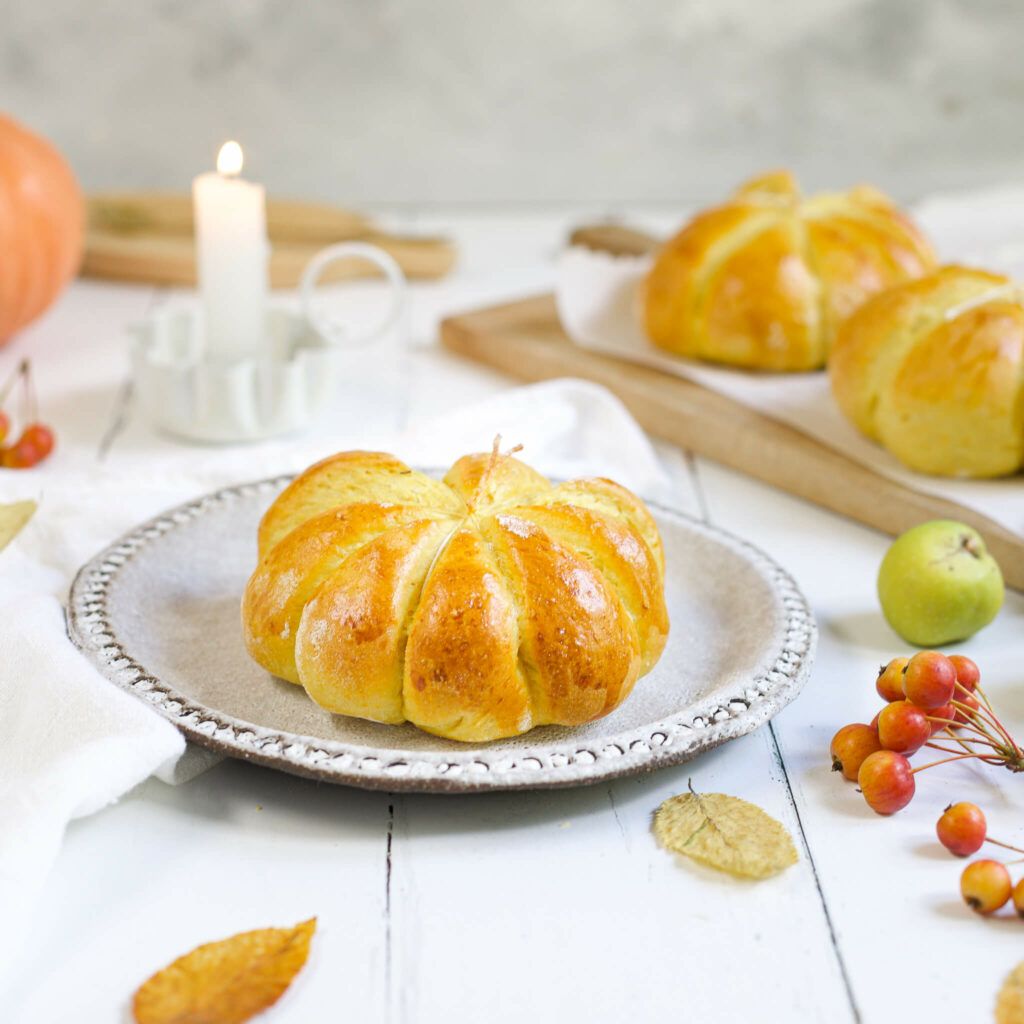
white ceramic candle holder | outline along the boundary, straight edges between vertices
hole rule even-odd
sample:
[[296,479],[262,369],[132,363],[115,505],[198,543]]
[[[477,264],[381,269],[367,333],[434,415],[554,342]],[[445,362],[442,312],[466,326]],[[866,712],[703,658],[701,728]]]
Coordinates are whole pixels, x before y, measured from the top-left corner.
[[[202,312],[194,307],[162,309],[133,329],[132,360],[137,398],[155,426],[189,440],[213,443],[255,441],[308,428],[335,393],[339,383],[338,350],[364,345],[381,336],[396,323],[405,304],[406,284],[404,274],[391,256],[376,247],[360,243],[344,243],[324,249],[311,260],[300,283],[300,311],[271,306],[265,314],[265,335],[258,352],[248,357],[227,361],[207,358]],[[381,268],[390,286],[390,305],[383,318],[358,333],[318,312],[314,303],[317,280],[326,266],[337,259],[363,258]]]

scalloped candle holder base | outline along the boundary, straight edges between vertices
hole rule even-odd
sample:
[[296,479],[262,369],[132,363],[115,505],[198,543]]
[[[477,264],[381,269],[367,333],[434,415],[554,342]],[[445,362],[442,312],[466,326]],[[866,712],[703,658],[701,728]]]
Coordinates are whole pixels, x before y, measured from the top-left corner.
[[303,430],[312,424],[338,384],[337,349],[298,312],[280,308],[267,310],[265,351],[259,356],[228,362],[204,359],[203,321],[200,310],[184,307],[161,309],[133,329],[132,362],[138,398],[154,425],[168,433],[194,441],[220,443],[255,441]]
[[[386,252],[365,242],[344,242],[324,248],[311,259],[302,275],[299,290],[301,310],[270,305],[264,317],[264,337],[254,342],[254,355],[232,360],[208,357],[203,313],[196,307],[166,307],[133,328],[132,361],[137,393],[147,414],[158,428],[188,440],[212,443],[257,441],[309,428],[335,392],[340,376],[338,353],[373,342],[399,323],[405,306],[406,280],[398,263]],[[389,301],[381,318],[359,330],[323,315],[314,300],[317,283],[324,270],[333,262],[356,260],[371,263],[382,272],[388,287]]]

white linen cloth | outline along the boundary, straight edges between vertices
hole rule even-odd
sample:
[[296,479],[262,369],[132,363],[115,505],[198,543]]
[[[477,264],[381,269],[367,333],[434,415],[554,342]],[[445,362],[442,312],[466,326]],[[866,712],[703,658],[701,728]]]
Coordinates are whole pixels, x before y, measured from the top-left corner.
[[[103,679],[67,640],[62,605],[77,567],[134,525],[173,505],[220,486],[296,470],[346,445],[344,436],[273,447],[272,464],[266,447],[211,450],[184,447],[180,457],[112,470],[94,469],[83,475],[9,474],[3,498],[37,497],[38,513],[0,558],[0,902],[5,924],[0,933],[0,983],[18,953],[20,927],[55,858],[68,821],[106,806],[155,772],[168,782],[190,777],[217,760],[206,751],[186,747],[179,731],[146,704]],[[576,381],[554,381],[508,391],[417,426],[398,436],[380,437],[374,447],[393,452],[415,466],[442,467],[469,451],[490,450],[495,435],[501,434],[503,450],[521,443],[523,459],[550,476],[609,475],[649,498],[669,499],[672,485],[647,438],[614,395],[592,384]]]
[[[558,308],[565,330],[577,344],[690,379],[796,428],[870,468],[920,492],[943,496],[981,513],[1019,534],[1024,534],[1024,480],[1020,477],[990,481],[954,480],[926,476],[909,471],[888,452],[862,436],[844,417],[833,400],[826,373],[761,373],[732,369],[668,356],[647,342],[637,311],[637,287],[650,265],[650,257],[617,257],[574,246],[561,257],[557,289]],[[983,193],[932,197],[918,206],[913,215],[936,246],[941,261],[976,265],[1024,279],[1024,190],[1004,188]]]

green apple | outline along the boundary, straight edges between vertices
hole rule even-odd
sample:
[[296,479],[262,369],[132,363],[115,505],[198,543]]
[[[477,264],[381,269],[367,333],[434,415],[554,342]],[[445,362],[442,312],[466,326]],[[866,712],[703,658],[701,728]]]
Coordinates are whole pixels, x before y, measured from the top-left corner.
[[886,553],[879,570],[877,585],[882,610],[891,627],[905,640],[918,646],[933,647],[966,639],[990,623],[999,611],[1004,597],[1004,585],[1001,571],[976,530],[964,524],[949,520],[935,520],[918,525],[899,536]]

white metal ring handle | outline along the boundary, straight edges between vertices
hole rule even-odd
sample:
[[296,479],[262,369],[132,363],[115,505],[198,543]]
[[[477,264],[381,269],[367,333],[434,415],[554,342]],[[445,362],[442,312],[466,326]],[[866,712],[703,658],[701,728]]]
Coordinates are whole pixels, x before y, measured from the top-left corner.
[[[323,337],[334,344],[354,347],[368,342],[380,336],[394,325],[404,308],[406,292],[406,278],[399,265],[391,255],[376,246],[359,242],[346,242],[330,246],[317,253],[310,261],[303,272],[300,282],[300,296],[303,315],[308,323]],[[375,265],[384,273],[391,290],[391,301],[389,307],[378,321],[356,334],[344,325],[322,315],[315,309],[314,296],[320,275],[329,264],[338,260],[360,258]]]

